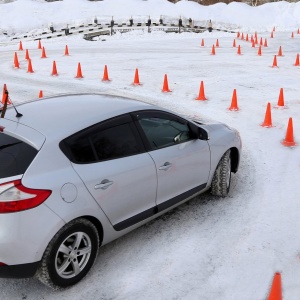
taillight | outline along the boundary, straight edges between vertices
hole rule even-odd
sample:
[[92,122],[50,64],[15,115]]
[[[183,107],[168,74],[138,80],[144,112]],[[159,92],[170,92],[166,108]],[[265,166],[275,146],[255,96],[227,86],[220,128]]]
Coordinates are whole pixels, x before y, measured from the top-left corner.
[[36,207],[42,203],[51,195],[51,191],[49,190],[31,189],[23,186],[20,179],[2,184],[0,184],[0,213],[11,213],[30,209]]
[[0,268],[2,266],[6,266],[6,264],[2,262],[0,262]]

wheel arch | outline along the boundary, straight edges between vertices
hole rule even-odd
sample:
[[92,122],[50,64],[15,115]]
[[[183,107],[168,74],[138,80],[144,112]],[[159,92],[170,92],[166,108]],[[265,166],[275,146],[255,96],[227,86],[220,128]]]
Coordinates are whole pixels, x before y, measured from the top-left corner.
[[92,223],[96,228],[98,232],[99,236],[99,247],[101,246],[103,239],[104,235],[103,231],[103,227],[100,221],[96,218],[92,216],[80,216],[82,217],[78,217],[78,219],[81,218],[86,219]]
[[235,173],[237,172],[239,165],[240,155],[238,149],[235,147],[230,148],[231,152],[230,151],[231,155],[231,171]]

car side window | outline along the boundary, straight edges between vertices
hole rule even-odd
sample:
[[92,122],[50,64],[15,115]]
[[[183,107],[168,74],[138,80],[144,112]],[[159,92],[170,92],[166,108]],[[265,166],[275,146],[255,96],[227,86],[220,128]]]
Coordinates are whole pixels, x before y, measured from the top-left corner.
[[181,143],[185,142],[194,138],[194,136],[191,131],[187,123],[179,119],[167,114],[157,114],[153,113],[148,115],[147,114],[139,116],[138,122],[142,129],[152,149],[157,149],[170,146]]
[[83,130],[67,138],[60,143],[60,148],[64,153],[72,162],[81,164],[98,162],[106,160],[115,159],[140,153],[144,151],[144,149],[139,136],[130,116],[120,116],[122,117],[112,119]]
[[62,150],[71,161],[77,163],[91,163],[96,161],[97,160],[95,155],[89,138],[88,135],[82,134],[78,135],[75,135],[71,137],[66,139],[64,144],[65,146]]
[[124,124],[96,132],[92,134],[90,138],[95,150],[98,161],[113,159],[133,155],[140,153],[140,149],[136,139],[131,129],[129,124]]

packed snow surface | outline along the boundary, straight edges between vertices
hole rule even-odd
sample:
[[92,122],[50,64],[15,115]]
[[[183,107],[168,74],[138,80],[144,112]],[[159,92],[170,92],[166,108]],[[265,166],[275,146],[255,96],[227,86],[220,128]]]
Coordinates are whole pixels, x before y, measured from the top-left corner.
[[[12,100],[15,104],[37,98],[41,89],[44,97],[73,92],[107,93],[126,96],[162,106],[182,114],[220,121],[238,129],[244,143],[239,172],[233,175],[230,197],[219,199],[207,193],[196,198],[100,249],[99,256],[90,274],[74,287],[61,291],[53,291],[34,279],[0,279],[0,299],[63,299],[107,299],[126,300],[130,299],[243,300],[262,300],[268,297],[274,273],[281,272],[283,296],[285,300],[300,300],[300,191],[297,187],[300,181],[300,67],[294,65],[300,50],[300,3],[275,2],[254,8],[242,3],[221,4],[202,6],[194,2],[183,1],[173,4],[165,0],[107,0],[96,2],[81,0],[66,0],[49,3],[31,0],[18,0],[0,5],[0,30],[7,33],[0,36],[0,84],[6,84]],[[212,20],[214,26],[232,28],[234,33],[219,31],[181,34],[142,30],[102,37],[92,42],[84,40],[81,34],[41,40],[48,58],[41,58],[41,51],[36,40],[23,38],[23,51],[18,50],[20,39],[11,40],[13,36],[46,28],[50,22],[56,27],[90,22],[96,16],[100,20],[128,21],[130,15],[135,20],[158,19],[162,16],[166,20],[191,17],[196,22]],[[293,121],[295,147],[282,146],[290,117]],[[264,121],[267,103],[271,103],[272,128],[260,127]],[[237,93],[239,111],[229,111],[234,88]],[[204,82],[207,101],[197,101],[200,81]],[[167,74],[171,93],[161,93],[164,74]],[[135,68],[139,70],[141,86],[132,86]],[[28,63],[25,57],[25,48],[29,52],[34,73],[27,73]],[[104,65],[108,67],[110,82],[101,82]],[[284,107],[278,107],[280,88],[284,90]],[[80,61],[84,79],[74,79]],[[52,62],[56,61],[59,76],[51,76]],[[15,70],[13,63],[15,51],[21,67]],[[249,39],[257,34],[257,43],[253,46]],[[217,41],[216,54],[212,55],[212,47]],[[70,56],[63,55],[67,44]],[[262,54],[258,55],[260,40]],[[281,46],[282,56],[277,55]],[[274,66],[275,54],[278,67]]]

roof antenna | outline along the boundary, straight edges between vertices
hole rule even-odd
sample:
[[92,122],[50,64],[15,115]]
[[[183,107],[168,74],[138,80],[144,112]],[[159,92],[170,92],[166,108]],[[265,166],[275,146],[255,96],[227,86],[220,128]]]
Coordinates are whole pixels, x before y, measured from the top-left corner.
[[8,99],[9,100],[13,107],[16,112],[16,117],[19,118],[23,116],[23,114],[19,113],[13,103],[8,95],[9,95],[9,93],[7,89],[4,92],[6,96],[5,98],[5,102],[3,107],[2,109],[1,116],[0,118],[4,118],[6,111],[8,103]]

